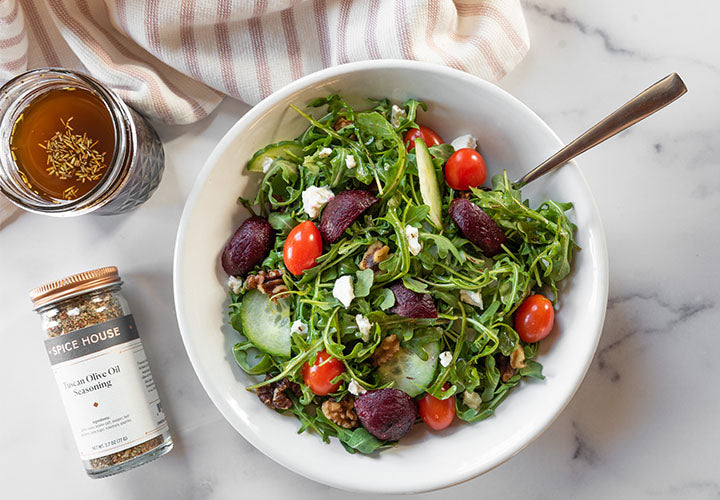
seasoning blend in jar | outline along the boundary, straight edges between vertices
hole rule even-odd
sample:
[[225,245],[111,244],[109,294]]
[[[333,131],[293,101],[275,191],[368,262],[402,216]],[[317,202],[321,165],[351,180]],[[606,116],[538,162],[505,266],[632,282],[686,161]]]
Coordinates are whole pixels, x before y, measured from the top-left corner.
[[106,477],[144,464],[169,452],[173,444],[157,391],[134,319],[120,290],[122,283],[116,267],[106,267],[74,275],[39,287],[29,292],[36,311],[41,315],[43,328],[46,335],[45,345],[78,449],[88,475],[94,478]]
[[57,216],[79,215],[91,212],[104,215],[126,212],[147,200],[160,182],[164,165],[164,153],[159,137],[150,124],[122,101],[115,93],[93,78],[73,71],[47,68],[32,70],[11,80],[0,88],[0,190],[11,202],[28,211]]

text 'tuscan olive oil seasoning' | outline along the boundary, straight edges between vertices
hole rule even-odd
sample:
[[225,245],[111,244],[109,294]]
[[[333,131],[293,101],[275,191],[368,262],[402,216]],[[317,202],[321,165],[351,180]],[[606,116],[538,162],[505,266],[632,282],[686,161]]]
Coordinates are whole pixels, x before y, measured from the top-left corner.
[[45,346],[80,455],[88,475],[94,478],[110,476],[144,464],[169,452],[173,443],[138,331],[126,301],[120,292],[122,283],[116,267],[106,267],[70,276],[41,286],[29,292],[35,308],[41,317],[43,329],[46,335]]

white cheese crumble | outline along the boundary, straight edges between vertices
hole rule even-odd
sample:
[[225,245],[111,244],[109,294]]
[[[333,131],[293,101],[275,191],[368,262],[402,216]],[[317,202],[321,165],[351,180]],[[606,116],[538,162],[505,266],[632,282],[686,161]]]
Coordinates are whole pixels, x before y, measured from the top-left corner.
[[357,325],[362,337],[363,341],[366,342],[369,340],[369,335],[372,327],[372,323],[368,319],[367,317],[361,314],[357,314],[355,318]]
[[407,118],[407,114],[405,110],[397,105],[393,105],[391,109],[391,123],[395,128],[399,127],[400,123],[406,118]]
[[303,208],[305,212],[311,219],[317,217],[322,207],[334,197],[334,193],[326,186],[322,187],[311,186],[303,191],[302,196]]
[[76,307],[71,309],[70,308],[67,312],[67,315],[72,317],[74,316],[78,316],[80,313],[80,309]]
[[412,255],[418,255],[422,250],[422,245],[419,241],[419,234],[418,229],[408,224],[405,228],[405,233],[409,246],[409,250]]
[[463,401],[467,407],[478,410],[482,403],[482,399],[480,395],[476,392],[464,391],[463,394]]
[[242,279],[238,278],[234,276],[230,276],[228,279],[227,284],[228,287],[233,293],[238,294],[240,291],[242,287],[243,283]]
[[348,155],[345,160],[346,166],[349,169],[356,168],[357,164],[355,157],[352,155]]
[[308,332],[308,326],[300,320],[296,320],[292,323],[291,328],[291,333],[296,333],[303,336],[307,334]]
[[318,157],[321,158],[326,158],[332,154],[332,149],[327,147],[325,147],[318,152]]
[[336,280],[333,287],[333,296],[343,304],[345,308],[348,308],[350,304],[355,297],[352,279],[352,277],[348,275],[344,275],[337,279]]
[[267,172],[272,165],[274,159],[270,157],[264,157],[261,165],[263,173],[267,173]]
[[353,379],[352,379],[348,385],[348,391],[352,394],[356,396],[363,394],[367,392],[367,390],[365,389]]
[[439,358],[440,364],[444,367],[446,367],[450,365],[452,361],[453,356],[451,352],[449,351],[445,351],[441,353],[440,352]]
[[451,144],[456,151],[460,149],[468,148],[472,149],[476,149],[477,145],[477,140],[473,135],[467,134],[458,137],[451,142]]
[[483,302],[481,294],[477,291],[473,291],[461,290],[460,293],[460,300],[468,304],[481,308],[483,308]]

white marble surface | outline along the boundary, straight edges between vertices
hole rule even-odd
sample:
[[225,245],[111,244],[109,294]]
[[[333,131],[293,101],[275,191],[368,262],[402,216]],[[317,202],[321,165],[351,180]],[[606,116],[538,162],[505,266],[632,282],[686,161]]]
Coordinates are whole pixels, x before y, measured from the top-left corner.
[[[513,460],[484,476],[448,490],[420,495],[425,498],[714,498],[720,496],[719,370],[715,368],[720,306],[717,263],[720,256],[720,50],[716,34],[720,5],[709,0],[677,2],[646,0],[575,2],[567,0],[533,0],[524,2],[532,39],[531,53],[500,85],[524,101],[567,140],[641,89],[670,72],[679,72],[691,90],[678,103],[584,156],[580,162],[593,189],[605,223],[610,259],[610,300],[606,324],[595,361],[578,393],[559,419],[541,437]],[[227,101],[209,119],[189,127],[159,127],[169,158],[164,181],[150,202],[127,216],[58,220],[25,214],[0,231],[0,321],[4,355],[0,368],[0,486],[3,498],[102,499],[301,498],[359,498],[364,496],[330,489],[291,473],[254,450],[221,417],[201,388],[182,346],[173,311],[171,265],[176,225],[194,177],[217,140],[248,107]],[[84,477],[42,347],[38,319],[31,310],[26,291],[42,282],[85,269],[110,264],[118,265],[126,282],[126,292],[139,325],[176,441],[175,451],[152,464],[113,478],[96,481]]]

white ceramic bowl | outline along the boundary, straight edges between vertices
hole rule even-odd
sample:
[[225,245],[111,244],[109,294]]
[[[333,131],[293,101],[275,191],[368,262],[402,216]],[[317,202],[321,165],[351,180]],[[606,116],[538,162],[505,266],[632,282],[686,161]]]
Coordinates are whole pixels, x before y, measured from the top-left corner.
[[327,445],[318,436],[307,433],[297,436],[298,420],[269,411],[254,394],[243,389],[251,380],[235,364],[230,351],[238,336],[227,323],[226,277],[218,262],[227,239],[248,214],[235,202],[239,194],[248,197],[255,192],[258,174],[246,174],[243,167],[250,156],[266,144],[298,135],[308,124],[287,106],[292,103],[302,108],[310,99],[337,91],[350,98],[351,104],[361,105],[366,97],[388,97],[398,103],[411,96],[422,99],[429,107],[418,119],[448,139],[470,132],[478,138],[491,175],[506,169],[514,179],[556,151],[562,144],[549,127],[522,103],[495,86],[470,75],[440,66],[402,61],[370,61],[335,67],[304,77],[269,96],[240,119],[218,144],[200,173],[186,204],[177,236],[174,267],[174,290],[177,315],[185,347],[202,385],[223,415],[247,440],[272,459],[303,476],[339,488],[358,491],[403,493],[433,490],[461,482],[492,469],[523,449],[549,426],[571,399],[591,362],[601,332],[607,300],[607,256],[601,221],[587,184],[576,165],[570,164],[527,187],[525,192],[534,203],[548,198],[575,203],[573,216],[578,227],[577,240],[582,249],[576,256],[573,273],[565,281],[553,334],[541,344],[539,360],[544,366],[545,381],[524,383],[513,392],[490,419],[471,425],[457,421],[443,432],[430,432],[420,424],[395,447],[375,456],[349,455],[336,440]]

